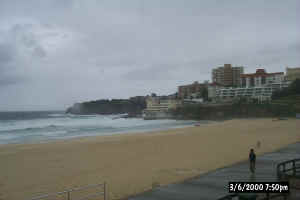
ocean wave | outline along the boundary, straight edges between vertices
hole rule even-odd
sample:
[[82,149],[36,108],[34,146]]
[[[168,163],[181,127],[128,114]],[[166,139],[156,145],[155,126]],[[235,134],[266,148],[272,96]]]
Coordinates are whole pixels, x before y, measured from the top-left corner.
[[53,114],[49,114],[46,116],[51,117],[64,117],[67,115],[65,114],[60,114],[57,113]]
[[43,117],[38,119],[30,120],[20,120],[0,121],[0,143],[21,143],[45,141],[55,139],[63,139],[81,137],[101,135],[107,135],[137,132],[140,132],[173,128],[191,124],[192,123],[187,121],[165,120],[146,120],[135,118],[126,118],[128,119],[120,118],[126,114],[110,115],[76,115],[60,113],[48,113],[48,118]]
[[48,126],[34,127],[18,128],[11,127],[7,129],[1,130],[0,129],[0,133],[12,132],[19,133],[17,132],[27,131],[31,131],[46,130],[52,129],[52,130],[60,128],[63,128],[63,126],[53,125],[46,125]]
[[102,115],[91,114],[87,115],[83,115],[71,114],[66,114],[65,116],[69,118],[87,118],[102,117],[106,117]]

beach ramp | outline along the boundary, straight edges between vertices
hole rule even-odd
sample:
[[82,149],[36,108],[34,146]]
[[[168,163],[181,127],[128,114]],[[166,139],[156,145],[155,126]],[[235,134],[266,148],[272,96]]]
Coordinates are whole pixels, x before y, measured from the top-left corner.
[[[248,181],[255,182],[269,182],[278,181],[277,174],[277,165],[285,161],[299,158],[300,152],[300,143],[296,143],[288,146],[278,151],[272,153],[268,153],[257,157],[255,174],[249,173],[249,163],[246,161],[213,171],[192,179],[177,184],[173,184],[156,188],[151,191],[129,198],[128,200],[216,200],[221,199],[226,196],[230,195],[228,187],[228,182],[244,182]],[[295,200],[299,198],[300,192],[296,191],[290,199]]]
[[107,200],[107,185],[104,181],[104,183],[98,184],[88,185],[80,187],[68,189],[60,192],[45,194],[33,197],[29,200]]

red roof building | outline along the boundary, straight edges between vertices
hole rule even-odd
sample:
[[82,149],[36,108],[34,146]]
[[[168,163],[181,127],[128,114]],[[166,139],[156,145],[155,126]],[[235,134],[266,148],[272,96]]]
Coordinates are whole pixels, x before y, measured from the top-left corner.
[[282,82],[284,79],[284,72],[267,73],[265,70],[266,69],[258,69],[257,68],[256,73],[248,74],[241,74],[241,83],[242,87],[256,87],[264,85],[273,83]]

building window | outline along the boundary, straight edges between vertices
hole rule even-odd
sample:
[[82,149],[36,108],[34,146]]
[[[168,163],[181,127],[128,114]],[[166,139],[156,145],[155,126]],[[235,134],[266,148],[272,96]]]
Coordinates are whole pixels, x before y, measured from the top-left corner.
[[254,82],[254,78],[252,76],[250,79],[250,86],[254,86],[255,85]]
[[266,77],[262,77],[261,81],[263,85],[264,84],[266,83]]

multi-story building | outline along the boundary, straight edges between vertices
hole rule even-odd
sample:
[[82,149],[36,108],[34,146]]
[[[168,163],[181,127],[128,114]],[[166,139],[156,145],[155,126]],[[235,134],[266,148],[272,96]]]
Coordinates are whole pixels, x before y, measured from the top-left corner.
[[216,68],[212,70],[212,82],[216,83],[229,87],[233,86],[236,87],[240,85],[240,75],[244,73],[244,69],[242,66],[232,67],[231,64],[224,64],[224,66]]
[[216,98],[222,100],[238,98],[244,97],[253,99],[264,100],[270,100],[273,92],[280,89],[284,88],[288,86],[290,82],[285,80],[284,73],[282,72],[271,73],[267,73],[264,69],[256,69],[256,73],[250,74],[240,74],[241,80],[241,87],[237,88],[217,88],[215,92]]
[[166,118],[170,117],[168,111],[169,111],[176,108],[182,104],[182,101],[177,99],[171,99],[165,98],[161,99],[160,97],[148,97],[146,100],[146,109],[143,111],[143,115],[144,119],[157,119]]
[[300,67],[296,68],[291,68],[287,67],[286,70],[286,79],[289,81],[293,81],[297,79],[300,79]]
[[275,83],[279,83],[283,82],[285,78],[284,76],[284,72],[268,73],[263,69],[258,69],[257,68],[256,73],[248,74],[241,74],[241,86],[244,87],[260,87],[269,84]]
[[195,97],[200,94],[203,89],[207,87],[207,83],[198,83],[197,81],[193,83],[194,84],[179,86],[178,89],[178,97],[182,99],[191,97]]
[[170,109],[176,108],[180,103],[181,102],[180,100],[172,99],[160,99],[160,97],[150,97],[146,99],[146,106],[147,106],[146,110],[151,111],[166,111]]
[[230,100],[235,98],[239,98],[243,97],[248,98],[262,100],[260,101],[270,100],[273,92],[280,89],[288,87],[289,83],[287,82],[281,82],[277,83],[272,83],[267,85],[261,86],[252,87],[234,88],[221,88],[216,90],[216,98],[222,100],[226,99]]
[[208,99],[212,100],[216,98],[217,92],[218,88],[219,89],[225,88],[223,86],[217,83],[211,83],[209,84],[208,85]]

